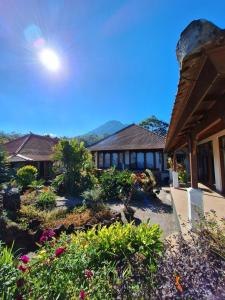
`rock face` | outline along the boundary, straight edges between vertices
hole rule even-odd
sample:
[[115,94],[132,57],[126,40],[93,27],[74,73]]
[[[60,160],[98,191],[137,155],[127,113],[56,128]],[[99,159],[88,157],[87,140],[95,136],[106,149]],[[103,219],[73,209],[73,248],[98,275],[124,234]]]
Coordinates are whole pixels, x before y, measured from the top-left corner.
[[181,34],[180,38],[177,44],[176,51],[177,58],[181,68],[182,62],[185,56],[189,55],[194,52],[198,50],[199,48],[207,43],[218,39],[225,36],[224,34],[224,30],[221,29],[212,23],[206,20],[200,19],[199,20],[195,20],[190,23],[184,30]]

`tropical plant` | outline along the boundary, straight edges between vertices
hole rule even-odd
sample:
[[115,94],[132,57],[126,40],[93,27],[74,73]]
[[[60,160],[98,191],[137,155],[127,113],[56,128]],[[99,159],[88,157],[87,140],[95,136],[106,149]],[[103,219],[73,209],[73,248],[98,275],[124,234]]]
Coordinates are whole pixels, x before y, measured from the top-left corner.
[[17,170],[17,180],[18,184],[22,186],[23,188],[27,188],[34,180],[35,182],[38,172],[37,168],[31,165],[27,165],[23,167],[22,167]]
[[59,174],[61,175],[57,175],[53,180],[51,186],[56,192],[61,194],[61,193],[65,192],[64,185],[64,174]]
[[54,192],[50,189],[49,189],[41,192],[38,197],[36,204],[37,207],[41,209],[51,209],[55,207],[56,205],[56,196]]
[[12,250],[13,247],[9,248],[8,247],[4,247],[1,241],[0,242],[0,275],[1,273],[0,280],[0,295],[2,300],[5,300],[14,299],[17,287],[17,282],[19,278],[19,271],[16,267]]
[[83,188],[81,184],[82,178],[82,172],[91,172],[93,166],[91,154],[89,152],[84,146],[84,142],[80,142],[76,139],[69,140],[63,139],[55,147],[55,152],[54,157],[56,161],[56,165],[58,165],[58,169],[63,172],[64,176],[63,179],[66,192],[70,194],[79,194]]
[[44,179],[38,179],[40,180],[35,180],[31,182],[31,183],[28,187],[32,189],[37,191],[42,189],[44,187],[44,183],[45,183]]
[[94,210],[96,210],[103,207],[102,195],[102,191],[100,187],[96,187],[90,190],[84,191],[81,195],[85,201],[88,206],[90,205]]
[[188,181],[188,177],[185,165],[181,164],[177,164],[178,176],[179,181],[182,183],[186,184]]

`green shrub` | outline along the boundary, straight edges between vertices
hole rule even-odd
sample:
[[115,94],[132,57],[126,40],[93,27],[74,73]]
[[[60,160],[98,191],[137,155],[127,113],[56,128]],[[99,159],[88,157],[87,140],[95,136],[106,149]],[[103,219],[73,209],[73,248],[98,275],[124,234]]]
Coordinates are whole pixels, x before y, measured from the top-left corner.
[[64,174],[59,174],[61,175],[57,175],[52,182],[51,186],[57,193],[61,193],[65,192],[64,185]]
[[38,171],[36,167],[29,165],[22,167],[17,170],[17,180],[18,184],[22,186],[24,188],[28,187],[32,182],[36,180],[37,175]]
[[12,248],[3,247],[3,245],[0,241],[0,291],[0,295],[2,300],[14,299],[14,298],[16,292],[17,286],[16,284],[19,277],[19,272],[14,262],[14,257],[12,252]]
[[131,196],[134,188],[134,179],[131,172],[127,170],[121,171],[116,170],[115,168],[111,168],[111,169],[104,171],[101,177],[100,178],[100,182],[102,191],[102,195],[104,199],[118,199],[122,200],[127,199],[125,200],[130,199]]
[[34,190],[38,190],[37,191],[43,188],[44,187],[44,183],[45,183],[44,179],[38,179],[40,180],[35,180],[30,183],[32,184],[29,184],[29,187]]
[[43,209],[51,209],[55,207],[56,205],[56,196],[54,192],[49,189],[49,190],[41,192],[38,197],[36,204],[38,208]]
[[[78,232],[70,236],[62,235],[59,241],[54,240],[46,243],[43,248],[34,255],[28,265],[29,271],[22,273],[26,282],[22,290],[25,299],[79,299],[80,291],[84,290],[86,295],[85,299],[117,299],[119,295],[124,299],[135,299],[132,295],[135,289],[136,299],[142,299],[138,291],[145,291],[145,285],[151,285],[151,276],[156,270],[157,262],[162,250],[162,244],[160,240],[160,231],[157,225],[151,227],[146,224],[142,224],[138,227],[131,224],[123,225],[119,223],[115,223],[108,228],[104,227],[98,230],[92,229],[86,232]],[[142,282],[136,280],[141,276]],[[124,290],[126,286],[126,282],[128,290]],[[144,272],[144,276],[140,275]]]

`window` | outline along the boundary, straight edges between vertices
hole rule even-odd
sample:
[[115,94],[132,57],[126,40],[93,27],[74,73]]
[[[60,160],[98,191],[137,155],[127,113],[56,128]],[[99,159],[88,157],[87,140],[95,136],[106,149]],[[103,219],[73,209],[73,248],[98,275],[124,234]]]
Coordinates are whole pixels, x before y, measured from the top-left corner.
[[124,169],[124,157],[123,152],[120,152],[119,155],[119,166],[118,164],[119,169]]
[[144,153],[142,152],[137,152],[137,169],[144,169],[144,163],[145,165],[144,157]]
[[147,152],[146,155],[146,168],[150,169],[154,169],[154,159],[153,152]]
[[110,166],[110,153],[105,153],[105,159],[104,164],[104,168],[109,168]]
[[136,152],[131,152],[130,155],[130,166],[132,169],[136,169]]
[[154,153],[156,154],[156,169],[159,169],[161,172],[162,168],[162,154],[163,153],[159,152]]
[[98,166],[101,170],[103,167],[103,153],[101,152],[99,152],[98,161]]
[[112,166],[116,167],[117,169],[118,165],[118,153],[112,153]]
[[129,151],[126,151],[125,154],[125,168],[129,168],[129,159],[130,161],[129,155]]

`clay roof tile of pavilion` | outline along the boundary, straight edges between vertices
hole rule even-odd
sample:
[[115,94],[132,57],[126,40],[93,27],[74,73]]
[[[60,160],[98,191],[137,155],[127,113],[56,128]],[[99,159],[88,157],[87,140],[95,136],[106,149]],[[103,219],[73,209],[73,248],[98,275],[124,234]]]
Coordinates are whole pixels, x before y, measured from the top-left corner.
[[9,160],[13,161],[12,162],[28,160],[31,161],[47,161],[52,160],[53,148],[56,144],[57,144],[58,140],[57,138],[52,138],[49,136],[42,136],[31,133],[29,134],[11,141],[4,144],[3,147],[9,155]]
[[88,147],[89,151],[109,151],[132,150],[146,150],[163,149],[165,146],[165,137],[160,136],[144,128],[134,124],[132,124],[115,133]]

